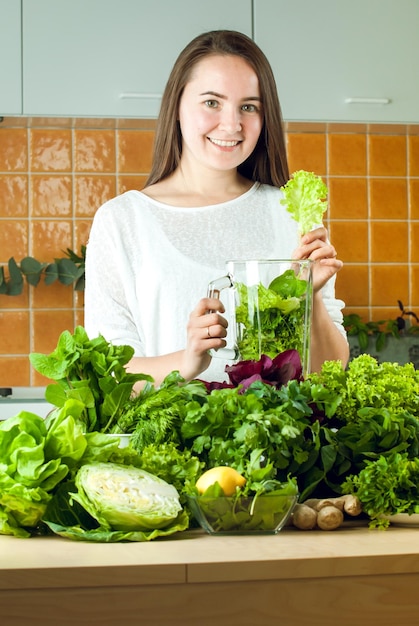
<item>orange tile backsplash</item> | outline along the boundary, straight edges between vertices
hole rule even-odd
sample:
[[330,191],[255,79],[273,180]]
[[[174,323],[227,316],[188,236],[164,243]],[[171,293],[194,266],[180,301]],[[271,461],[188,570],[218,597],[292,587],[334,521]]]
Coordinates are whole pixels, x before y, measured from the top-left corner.
[[416,179],[412,178],[410,179],[408,188],[410,217],[411,220],[415,220],[419,219],[419,174]]
[[59,171],[68,172],[72,170],[72,134],[70,129],[63,130],[61,129],[31,128],[29,131],[29,157],[30,168],[32,172],[40,172]]
[[403,220],[407,220],[408,216],[407,189],[407,180],[404,178],[371,178],[369,182],[370,212],[371,219]]
[[337,133],[333,132],[328,135],[328,172],[330,176],[366,176],[367,170],[366,137],[365,133]]
[[406,176],[408,160],[407,157],[407,135],[391,135],[369,134],[368,139],[369,160],[368,167],[368,172],[370,176],[387,176],[391,177],[398,176]]
[[[344,266],[337,279],[337,295],[346,302],[345,313],[358,312],[366,319],[377,320],[398,315],[397,299],[419,314],[419,125],[354,124],[294,122],[287,124],[287,147],[291,173],[298,169],[310,170],[322,176],[329,188],[329,210],[325,221]],[[5,118],[0,125],[0,264],[6,266],[11,255],[19,262],[27,255],[49,263],[69,247],[77,252],[86,242],[95,211],[106,200],[131,188],[142,188],[150,168],[155,122],[151,120],[131,120],[48,118]],[[0,296],[0,386],[44,385],[47,381],[30,367],[28,356],[31,351],[49,352],[55,347],[59,334],[65,329],[72,331],[76,325],[83,324],[83,294],[57,283],[48,286],[42,283],[35,288],[26,285],[20,296]]]
[[74,170],[77,172],[115,172],[115,133],[111,130],[98,130],[76,129],[74,133]]

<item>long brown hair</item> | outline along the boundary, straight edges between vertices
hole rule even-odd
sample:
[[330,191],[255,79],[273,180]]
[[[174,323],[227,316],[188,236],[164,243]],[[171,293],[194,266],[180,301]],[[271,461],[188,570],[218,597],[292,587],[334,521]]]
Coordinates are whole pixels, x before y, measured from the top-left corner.
[[260,136],[254,151],[238,168],[239,173],[248,179],[276,186],[280,186],[286,183],[289,177],[282,117],[275,81],[271,67],[265,55],[255,42],[243,33],[227,30],[217,30],[204,33],[193,39],[182,51],[175,62],[164,91],[157,123],[154,146],[153,163],[146,187],[163,179],[173,172],[179,164],[182,151],[182,139],[178,119],[179,104],[185,85],[189,82],[192,70],[199,61],[210,55],[232,55],[241,57],[252,67],[258,77],[263,106],[263,124]]

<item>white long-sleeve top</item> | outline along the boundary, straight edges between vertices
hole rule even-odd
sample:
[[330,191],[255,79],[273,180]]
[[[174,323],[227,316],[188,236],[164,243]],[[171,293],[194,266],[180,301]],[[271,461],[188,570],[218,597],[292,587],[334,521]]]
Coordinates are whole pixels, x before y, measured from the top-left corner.
[[[139,191],[129,191],[107,202],[98,209],[94,218],[87,247],[86,262],[85,311],[85,328],[90,338],[102,335],[109,341],[117,345],[125,344],[133,347],[137,356],[158,356],[183,349],[186,344],[186,326],[190,314],[201,298],[206,296],[209,282],[226,274],[226,260],[265,259],[288,259],[298,244],[297,224],[279,201],[284,196],[278,188],[256,183],[247,192],[234,200],[205,207],[188,208],[170,206],[154,200]],[[331,317],[343,334],[342,317],[343,301],[335,299],[334,276],[322,290],[324,302]],[[210,367],[199,377],[208,381],[225,380],[224,369],[227,361],[222,358],[213,358]]]

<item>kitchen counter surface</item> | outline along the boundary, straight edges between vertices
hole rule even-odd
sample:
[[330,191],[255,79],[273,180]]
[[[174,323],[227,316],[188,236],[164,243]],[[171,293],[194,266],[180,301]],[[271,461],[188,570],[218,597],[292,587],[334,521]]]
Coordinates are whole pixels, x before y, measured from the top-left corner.
[[274,624],[284,626],[354,626],[415,625],[419,623],[419,528],[391,526],[387,531],[370,530],[363,524],[349,524],[335,531],[301,531],[291,528],[284,529],[276,536],[245,536],[211,537],[199,530],[182,533],[172,538],[145,543],[99,544],[73,541],[58,537],[38,537],[23,539],[0,535],[0,623],[4,626],[57,626],[82,625],[207,626],[250,626]]

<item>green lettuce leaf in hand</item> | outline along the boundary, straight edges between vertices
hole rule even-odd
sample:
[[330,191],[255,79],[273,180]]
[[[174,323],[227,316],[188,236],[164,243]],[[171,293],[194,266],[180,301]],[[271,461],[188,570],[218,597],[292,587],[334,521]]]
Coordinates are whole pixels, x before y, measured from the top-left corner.
[[304,170],[299,170],[294,173],[291,178],[281,189],[284,194],[284,198],[279,202],[286,206],[287,210],[298,223],[300,235],[303,235],[309,232],[322,223],[324,213],[327,209],[327,200],[328,190],[321,178],[312,172],[308,172]]

